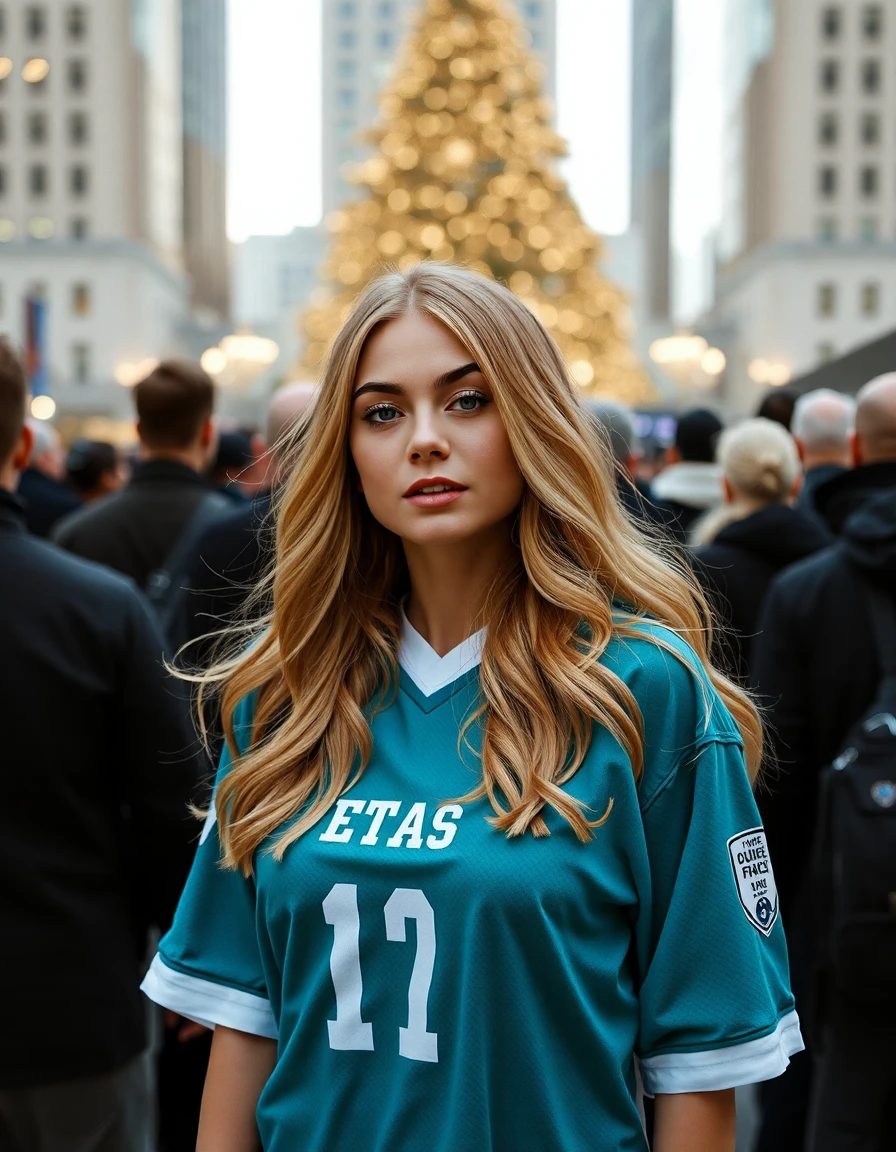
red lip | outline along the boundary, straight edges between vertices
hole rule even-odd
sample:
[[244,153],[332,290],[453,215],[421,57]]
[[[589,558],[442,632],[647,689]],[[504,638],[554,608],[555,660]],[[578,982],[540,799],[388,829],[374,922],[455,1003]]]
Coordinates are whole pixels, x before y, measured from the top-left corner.
[[425,478],[416,482],[403,494],[405,498],[411,497],[420,492],[423,488],[437,486],[445,486],[460,491],[466,491],[466,486],[457,483],[453,480],[441,477],[435,477],[431,478]]

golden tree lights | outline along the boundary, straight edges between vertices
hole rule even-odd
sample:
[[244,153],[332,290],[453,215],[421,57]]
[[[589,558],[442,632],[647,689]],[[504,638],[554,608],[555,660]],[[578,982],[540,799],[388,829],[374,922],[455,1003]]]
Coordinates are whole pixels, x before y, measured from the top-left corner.
[[378,153],[354,168],[351,178],[367,195],[329,216],[325,224],[333,237],[322,280],[303,319],[305,368],[315,370],[360,289],[386,266],[408,269],[422,260],[456,261],[507,283],[551,331],[569,362],[574,379],[584,391],[611,395],[632,403],[647,397],[651,390],[624,337],[625,297],[597,271],[599,238],[585,225],[555,166],[566,146],[549,124],[551,109],[541,94],[543,66],[528,53],[523,29],[505,0],[425,0],[418,24],[404,46],[393,81],[381,99],[379,122],[368,136]]

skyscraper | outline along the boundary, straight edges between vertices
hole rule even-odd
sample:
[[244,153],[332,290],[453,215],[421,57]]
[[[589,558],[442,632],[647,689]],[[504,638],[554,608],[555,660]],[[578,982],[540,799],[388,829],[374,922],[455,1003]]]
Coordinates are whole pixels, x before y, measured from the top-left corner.
[[638,305],[645,324],[662,327],[668,324],[671,309],[671,177],[673,102],[674,0],[632,0],[632,112],[631,135],[631,221],[640,236],[642,297]]
[[892,328],[896,307],[896,104],[891,97],[889,63],[896,53],[896,5],[889,3],[792,4],[787,0],[728,0],[724,193],[716,302],[707,321],[728,355],[731,386],[745,389],[748,398],[769,384],[778,384]]
[[183,146],[183,216],[185,269],[191,281],[191,302],[194,308],[209,311],[224,320],[229,312],[229,277],[226,221],[226,0],[182,0]]
[[[323,0],[323,204],[325,214],[355,193],[353,187],[342,179],[343,166],[361,160],[370,150],[359,137],[376,119],[379,94],[389,76],[398,51],[423,0]],[[555,0],[514,0],[532,40],[532,48],[544,61],[546,68],[545,92],[552,98],[555,90],[556,26]]]
[[180,5],[176,0],[98,6],[85,3],[0,4],[0,327],[23,343],[26,301],[39,296],[46,306],[50,389],[63,411],[126,414],[129,406],[125,390],[114,383],[114,374],[176,347],[176,330],[185,313],[186,282],[183,272]]

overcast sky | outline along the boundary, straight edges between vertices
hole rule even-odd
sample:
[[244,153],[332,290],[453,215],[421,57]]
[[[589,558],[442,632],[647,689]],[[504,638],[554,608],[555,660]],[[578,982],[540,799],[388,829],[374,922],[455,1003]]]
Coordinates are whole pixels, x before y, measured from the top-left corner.
[[[283,234],[296,225],[314,224],[320,216],[320,0],[229,0],[229,233],[235,241],[252,234]],[[569,143],[571,156],[563,168],[586,221],[601,233],[625,231],[629,218],[630,0],[557,0],[558,18],[558,128]],[[722,4],[715,0],[677,0],[675,192],[673,210],[677,245],[684,254],[696,254],[707,227],[718,215],[721,62],[719,48]]]

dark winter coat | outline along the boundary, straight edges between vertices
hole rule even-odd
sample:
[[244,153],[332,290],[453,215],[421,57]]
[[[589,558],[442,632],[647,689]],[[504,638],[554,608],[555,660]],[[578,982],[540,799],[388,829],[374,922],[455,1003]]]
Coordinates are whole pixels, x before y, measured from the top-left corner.
[[62,483],[34,468],[27,468],[21,475],[16,493],[24,504],[26,528],[32,534],[41,537],[48,537],[58,521],[81,508],[82,501]]
[[848,518],[870,498],[883,489],[896,488],[896,460],[863,465],[844,472],[828,480],[815,489],[814,498],[815,508],[837,536],[842,532]]
[[144,591],[152,571],[164,568],[180,537],[201,504],[214,504],[224,513],[233,508],[229,500],[212,490],[195,470],[181,462],[158,458],[135,465],[132,479],[122,490],[59,521],[51,538],[67,551],[109,567],[131,578]]
[[864,581],[872,580],[896,599],[896,485],[867,498],[845,523],[839,543],[787,570],[770,588],[754,653],[754,664],[779,764],[757,798],[767,826],[784,913],[803,877],[814,832],[819,771],[839,755],[848,731],[873,702],[880,677]]
[[197,827],[186,806],[195,794],[204,763],[196,754],[188,703],[162,666],[162,641],[148,607],[130,581],[26,534],[21,503],[0,488],[0,694],[4,719],[0,816],[0,984],[6,989],[0,1053],[0,1089],[34,1086],[113,1071],[145,1048],[145,1004],[138,990],[148,925],[168,926],[189,868]]
[[832,541],[828,533],[814,517],[785,505],[774,505],[755,512],[722,528],[712,543],[695,550],[695,572],[709,598],[721,627],[716,654],[726,668],[744,683],[753,685],[754,679],[750,665],[750,645],[757,630],[761,608],[771,582],[780,571],[825,547]]

